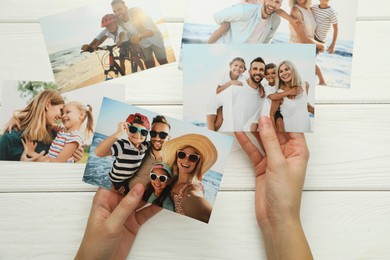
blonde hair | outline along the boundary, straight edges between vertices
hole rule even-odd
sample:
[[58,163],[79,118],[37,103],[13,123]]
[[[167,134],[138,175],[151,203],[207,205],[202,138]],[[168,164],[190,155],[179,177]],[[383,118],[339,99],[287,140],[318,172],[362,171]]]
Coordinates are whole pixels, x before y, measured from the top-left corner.
[[85,115],[83,119],[82,120],[82,124],[87,118],[87,121],[84,133],[87,136],[85,137],[89,137],[89,135],[93,133],[93,125],[94,121],[92,112],[92,108],[89,104],[85,105],[80,102],[76,101],[72,101],[67,103],[64,105],[69,105],[73,106]]
[[[307,9],[309,9],[312,3],[312,0],[306,0],[305,7]],[[289,3],[290,7],[293,7],[297,2],[297,0],[290,0]]]
[[283,81],[280,78],[280,71],[279,73],[280,68],[282,65],[286,65],[292,72],[292,76],[291,85],[293,87],[298,87],[302,85],[302,81],[300,76],[296,68],[292,62],[287,60],[283,61],[277,66],[277,76],[275,80],[275,83],[276,89],[284,89],[285,85]]
[[25,108],[18,112],[17,117],[19,119],[22,131],[23,131],[21,137],[26,139],[31,140],[41,141],[46,144],[50,144],[54,137],[51,131],[51,125],[48,125],[46,118],[46,106],[49,102],[53,106],[64,104],[64,101],[62,97],[57,91],[53,90],[44,90],[34,97],[34,98]]
[[[187,145],[180,148],[178,150],[184,149],[189,147],[193,148],[200,157],[195,167],[195,168],[190,175],[189,179],[192,184],[195,181],[193,180],[202,182],[202,177],[201,170],[203,162],[202,159],[203,159],[201,155],[198,150],[191,146]],[[177,156],[175,153],[175,159],[172,164],[168,166],[172,169],[172,174],[176,180],[178,178],[179,172],[177,164]]]

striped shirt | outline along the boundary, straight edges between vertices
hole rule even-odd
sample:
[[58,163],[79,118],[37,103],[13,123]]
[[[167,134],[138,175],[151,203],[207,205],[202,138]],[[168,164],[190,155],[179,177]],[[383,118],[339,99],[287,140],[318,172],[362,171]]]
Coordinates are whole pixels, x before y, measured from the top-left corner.
[[140,150],[135,147],[129,140],[119,139],[112,145],[111,150],[111,154],[117,158],[114,160],[112,168],[109,174],[110,180],[113,182],[120,182],[124,181],[133,177],[135,173],[138,169],[150,145],[149,141],[141,144]]
[[315,18],[317,25],[315,32],[315,36],[318,40],[322,42],[326,42],[327,34],[332,24],[334,24],[338,23],[337,13],[335,11],[332,7],[324,8],[320,8],[319,5],[313,5],[311,8],[313,14]]
[[[52,158],[57,158],[66,144],[74,142],[78,144],[78,147],[83,147],[84,145],[84,136],[82,132],[78,131],[65,132],[65,129],[61,129],[60,132],[58,132],[49,149],[48,156]],[[74,163],[74,158],[70,157],[67,162],[71,162]]]

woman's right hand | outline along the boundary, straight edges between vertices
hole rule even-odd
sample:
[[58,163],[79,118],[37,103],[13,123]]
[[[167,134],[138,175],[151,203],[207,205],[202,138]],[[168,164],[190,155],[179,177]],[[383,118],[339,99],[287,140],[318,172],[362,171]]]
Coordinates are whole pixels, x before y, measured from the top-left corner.
[[41,162],[45,161],[45,151],[41,151],[40,153],[36,153],[35,150],[37,143],[31,142],[33,141],[25,140],[21,139],[22,145],[23,143],[24,150],[21,156],[20,161],[35,162]]

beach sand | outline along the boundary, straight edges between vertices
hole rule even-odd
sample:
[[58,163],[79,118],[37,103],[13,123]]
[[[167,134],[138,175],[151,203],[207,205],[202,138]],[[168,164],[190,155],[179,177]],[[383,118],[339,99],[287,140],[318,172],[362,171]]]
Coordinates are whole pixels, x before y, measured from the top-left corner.
[[[54,74],[55,79],[59,86],[59,92],[62,93],[88,86],[99,83],[105,81],[104,69],[103,69],[99,58],[102,59],[103,52],[97,53],[91,53],[90,57],[82,61],[77,64],[71,66],[67,69],[60,72]],[[172,47],[166,48],[168,64],[176,61],[174,53]],[[130,62],[126,60],[126,75],[131,74],[131,69]],[[157,60],[156,62],[157,66],[159,66]],[[107,61],[102,63],[108,63],[108,59]],[[114,77],[115,75],[113,72],[112,74]]]

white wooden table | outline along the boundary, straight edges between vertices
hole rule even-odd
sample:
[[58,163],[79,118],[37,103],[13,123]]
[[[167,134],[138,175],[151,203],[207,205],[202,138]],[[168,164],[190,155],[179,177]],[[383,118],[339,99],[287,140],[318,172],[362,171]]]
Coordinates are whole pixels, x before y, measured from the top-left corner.
[[[304,191],[302,207],[302,221],[315,259],[390,259],[390,100],[390,39],[388,35],[390,27],[390,2],[386,0],[359,0],[357,28],[355,40],[352,85],[350,90],[317,86],[316,93],[317,98],[315,134],[307,135],[311,155]],[[95,187],[82,183],[83,165],[77,165],[59,168],[54,164],[20,164],[9,162],[0,162],[0,259],[71,259],[77,250],[83,234]],[[130,255],[130,259],[266,259],[261,235],[254,216],[254,175],[249,161],[235,143],[224,177],[211,219],[208,225],[164,211],[150,221],[142,228]],[[64,1],[24,0],[14,1],[0,0],[0,79],[49,81],[53,78],[38,18],[98,1],[94,0],[70,0]],[[120,79],[127,84],[126,101],[177,118],[182,118],[182,72],[177,70],[177,63],[168,65],[134,75],[131,79]],[[160,0],[176,55],[178,58],[185,7],[185,0]]]

